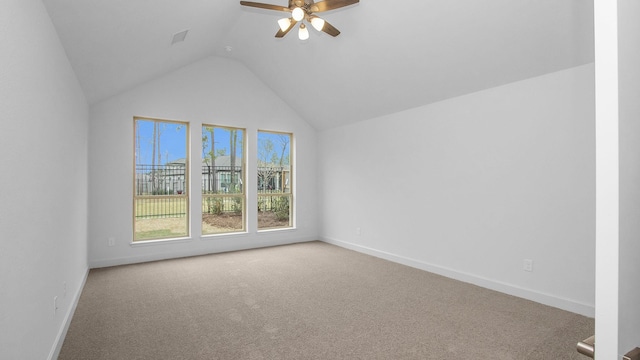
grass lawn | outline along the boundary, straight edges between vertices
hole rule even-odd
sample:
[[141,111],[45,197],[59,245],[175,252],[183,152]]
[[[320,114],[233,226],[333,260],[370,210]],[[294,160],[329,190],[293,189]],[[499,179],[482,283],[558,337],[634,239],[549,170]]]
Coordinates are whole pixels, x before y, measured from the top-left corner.
[[135,209],[134,209],[136,218],[144,218],[153,217],[183,215],[186,213],[187,201],[187,197],[161,197],[157,198],[140,198],[135,200]]
[[[135,232],[134,241],[185,237],[189,235],[186,215],[188,203],[187,198],[174,196],[168,197],[138,198],[135,202]],[[229,210],[238,208],[238,204],[242,208],[242,204],[235,197],[226,197],[218,197],[203,201],[202,208],[202,228],[203,234],[212,234],[243,231],[244,227],[242,213]],[[282,198],[286,200],[285,215],[288,208],[288,196],[259,195],[260,212],[258,210],[258,229],[285,228],[290,226],[289,217],[276,216],[275,205],[282,202]],[[216,214],[208,213],[209,210],[215,210],[217,205],[218,210],[223,212]]]
[[136,219],[135,224],[135,236],[134,241],[139,241],[156,239],[184,237],[188,236],[186,216],[181,217],[167,218],[152,218]]

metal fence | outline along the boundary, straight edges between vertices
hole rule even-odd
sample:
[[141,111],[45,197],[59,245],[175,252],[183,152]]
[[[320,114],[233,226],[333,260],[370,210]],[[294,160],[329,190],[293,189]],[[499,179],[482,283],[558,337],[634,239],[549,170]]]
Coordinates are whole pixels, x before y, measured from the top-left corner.
[[184,193],[186,180],[184,164],[150,165],[136,164],[135,192],[137,196],[158,195],[179,195]]
[[182,217],[186,215],[187,201],[186,197],[171,196],[169,197],[164,196],[160,197],[148,197],[136,198],[135,203],[135,215],[136,219],[165,218],[171,218]]
[[[237,166],[233,167],[229,166],[218,166],[202,165],[202,184],[201,188],[204,194],[239,193],[243,193],[243,181],[242,166]],[[257,188],[261,191],[279,190],[285,192],[289,192],[289,171],[288,167],[257,167]]]
[[202,202],[202,214],[214,214],[218,215],[224,213],[241,213],[244,207],[243,202],[243,195],[241,194],[239,195],[234,195],[230,196],[226,195],[203,195]]
[[289,212],[291,196],[290,194],[276,193],[269,194],[265,193],[258,193],[258,211],[263,211],[285,212]]
[[204,194],[227,193],[243,193],[243,183],[242,166],[237,166],[233,167],[229,166],[218,166],[202,165],[202,184],[201,188]]
[[[135,183],[135,218],[147,218],[180,217],[186,215],[187,205],[185,164],[173,163],[162,165],[156,165],[136,164]],[[202,165],[202,212],[211,214],[216,213],[236,213],[242,211],[243,206],[243,195],[231,196],[235,194],[242,194],[244,190],[242,166],[216,166]],[[259,167],[257,183],[258,187],[258,211],[288,211],[290,204],[289,173],[288,168],[280,167]]]

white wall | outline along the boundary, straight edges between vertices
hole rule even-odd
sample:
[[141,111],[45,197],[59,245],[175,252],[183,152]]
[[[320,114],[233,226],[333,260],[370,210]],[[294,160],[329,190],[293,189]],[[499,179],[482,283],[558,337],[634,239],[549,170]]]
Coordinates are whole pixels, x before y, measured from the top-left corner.
[[619,106],[620,150],[620,238],[619,277],[620,281],[619,298],[619,354],[624,354],[635,347],[640,347],[640,285],[640,262],[638,258],[640,254],[640,109],[640,53],[638,47],[640,40],[640,2],[632,0],[623,0],[618,2],[619,26]]
[[[136,262],[312,240],[317,240],[316,169],[316,131],[306,123],[244,66],[233,60],[215,57],[210,57],[92,106],[90,110],[89,151],[89,261],[91,267],[97,267]],[[201,165],[201,139],[200,130],[203,123],[247,128],[248,167],[248,230],[247,234],[200,237],[200,175],[191,177],[191,222],[192,236],[189,241],[167,241],[150,245],[132,244],[133,116],[190,121],[192,167],[198,169]],[[257,215],[255,158],[257,143],[256,133],[258,129],[290,132],[294,134],[294,184],[295,230],[256,232],[256,219]],[[115,246],[108,247],[109,237],[115,238]]]
[[[86,220],[87,202],[87,149],[88,105],[41,0],[2,0],[0,4],[0,42],[2,46],[0,60],[0,119],[2,126],[0,139],[0,359],[43,359],[55,357],[87,272]],[[54,313],[54,296],[58,296],[58,310]]]
[[[318,136],[319,151],[321,238],[326,241],[590,316],[594,315],[595,233],[594,66],[590,64],[359,123],[320,132]],[[523,259],[533,259],[533,272],[523,272]]]

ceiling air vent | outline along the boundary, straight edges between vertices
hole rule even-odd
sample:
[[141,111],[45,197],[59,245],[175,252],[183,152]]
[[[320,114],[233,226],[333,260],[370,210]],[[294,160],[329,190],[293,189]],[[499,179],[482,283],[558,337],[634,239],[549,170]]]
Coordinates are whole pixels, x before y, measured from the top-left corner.
[[184,41],[189,30],[184,30],[175,34],[174,33],[172,40],[171,45]]

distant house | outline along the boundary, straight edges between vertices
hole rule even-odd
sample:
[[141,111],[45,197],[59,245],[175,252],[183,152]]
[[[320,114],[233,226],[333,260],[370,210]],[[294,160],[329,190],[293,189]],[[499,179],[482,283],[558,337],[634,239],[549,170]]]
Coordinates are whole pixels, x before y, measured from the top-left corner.
[[[203,191],[215,193],[223,192],[238,192],[242,190],[242,183],[243,159],[240,157],[236,157],[234,166],[231,165],[231,157],[227,155],[215,157],[215,167],[211,162],[211,158],[206,158],[202,160],[202,187]],[[232,176],[232,172],[235,179],[235,191],[233,190]]]
[[[170,195],[181,194],[185,189],[185,159],[181,158],[162,165],[149,165],[137,164],[136,169],[136,195]],[[230,155],[215,157],[215,167],[210,158],[202,159],[202,191],[209,193],[222,193],[237,192],[242,190],[243,166],[243,158],[236,157],[235,166],[231,166]],[[257,187],[259,191],[272,192],[290,192],[290,165],[276,166],[258,160],[257,181]],[[236,180],[232,183],[232,175]]]
[[257,183],[259,192],[290,192],[290,167],[287,163],[282,166],[278,166],[271,163],[266,163],[259,160],[258,163],[258,176]]
[[137,164],[136,169],[135,190],[137,195],[175,195],[183,193],[185,189],[185,158],[161,165],[155,165]]

